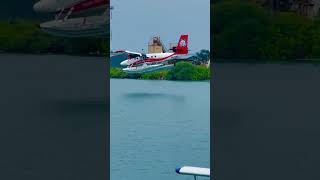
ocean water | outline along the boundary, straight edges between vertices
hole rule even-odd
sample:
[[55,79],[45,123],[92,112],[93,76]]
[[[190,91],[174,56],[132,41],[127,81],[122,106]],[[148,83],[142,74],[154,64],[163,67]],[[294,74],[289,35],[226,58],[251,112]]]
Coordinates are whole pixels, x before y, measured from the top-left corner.
[[104,57],[87,57],[56,55],[33,55],[11,54],[0,54],[0,79],[1,83],[0,94],[0,139],[1,143],[0,154],[0,179],[20,180],[24,179],[39,180],[43,179],[50,180],[86,180],[91,179],[100,180],[108,178],[108,163],[106,151],[108,150],[106,145],[108,132],[107,128],[109,107],[107,77],[105,73],[106,62]]
[[[175,173],[175,168],[183,165],[206,167],[210,167],[210,82],[186,82],[164,81],[140,80],[127,80],[111,79],[110,84],[110,101],[111,105],[110,114],[110,166],[111,180],[192,180],[193,176],[184,176]],[[198,179],[209,179],[204,177]]]
[[232,63],[214,63],[214,78],[212,112],[214,139],[214,175],[217,180],[285,180],[320,179],[319,167],[320,157],[320,124],[319,117],[320,65],[308,63],[286,63],[272,64],[264,63],[260,64]]

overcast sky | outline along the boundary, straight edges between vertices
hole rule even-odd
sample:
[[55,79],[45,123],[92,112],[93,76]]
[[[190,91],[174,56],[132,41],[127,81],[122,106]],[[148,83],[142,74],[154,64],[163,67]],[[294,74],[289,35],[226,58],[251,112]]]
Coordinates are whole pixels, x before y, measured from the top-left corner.
[[180,35],[185,34],[189,34],[189,47],[192,53],[196,52],[202,49],[210,49],[210,0],[111,0],[111,5],[115,8],[112,10],[111,29],[112,33],[111,46],[111,50],[116,50],[123,49],[141,52],[142,48],[147,52],[147,44],[153,35],[159,35],[167,48],[169,43],[177,43]]

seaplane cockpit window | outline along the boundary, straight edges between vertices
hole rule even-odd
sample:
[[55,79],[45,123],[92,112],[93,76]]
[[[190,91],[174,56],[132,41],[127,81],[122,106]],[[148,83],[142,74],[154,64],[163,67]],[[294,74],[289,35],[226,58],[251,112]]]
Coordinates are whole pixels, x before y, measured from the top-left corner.
[[135,59],[139,58],[139,55],[135,54],[129,54],[129,56],[131,59]]

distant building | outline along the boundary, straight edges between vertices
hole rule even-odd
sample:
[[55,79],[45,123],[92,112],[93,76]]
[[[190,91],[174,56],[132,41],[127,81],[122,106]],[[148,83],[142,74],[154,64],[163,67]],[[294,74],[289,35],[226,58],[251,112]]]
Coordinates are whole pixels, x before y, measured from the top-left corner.
[[166,52],[166,50],[159,36],[156,36],[152,38],[151,39],[148,45],[148,53],[161,53]]

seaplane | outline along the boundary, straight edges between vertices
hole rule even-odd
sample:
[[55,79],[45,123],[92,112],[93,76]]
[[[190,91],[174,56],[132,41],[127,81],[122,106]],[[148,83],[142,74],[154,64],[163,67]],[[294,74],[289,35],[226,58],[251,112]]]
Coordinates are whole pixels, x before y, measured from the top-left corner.
[[176,173],[183,175],[187,175],[194,176],[194,180],[196,180],[198,176],[206,177],[210,177],[210,168],[195,167],[189,166],[182,166],[184,167],[180,167],[176,168]]
[[116,53],[127,53],[129,58],[125,60],[120,63],[121,66],[128,66],[125,68],[123,68],[123,71],[127,73],[147,73],[157,71],[159,70],[170,69],[175,66],[176,60],[182,59],[186,59],[188,55],[189,50],[188,47],[188,35],[181,35],[178,43],[176,47],[171,48],[172,52],[154,53],[147,54],[134,52],[131,51],[121,50],[116,51]]
[[42,13],[51,13],[55,15],[54,20],[46,22],[40,24],[40,28],[44,31],[48,33],[56,36],[69,37],[106,37],[109,33],[109,27],[108,29],[109,21],[109,7],[110,3],[109,0],[41,0],[33,6],[34,11]]

